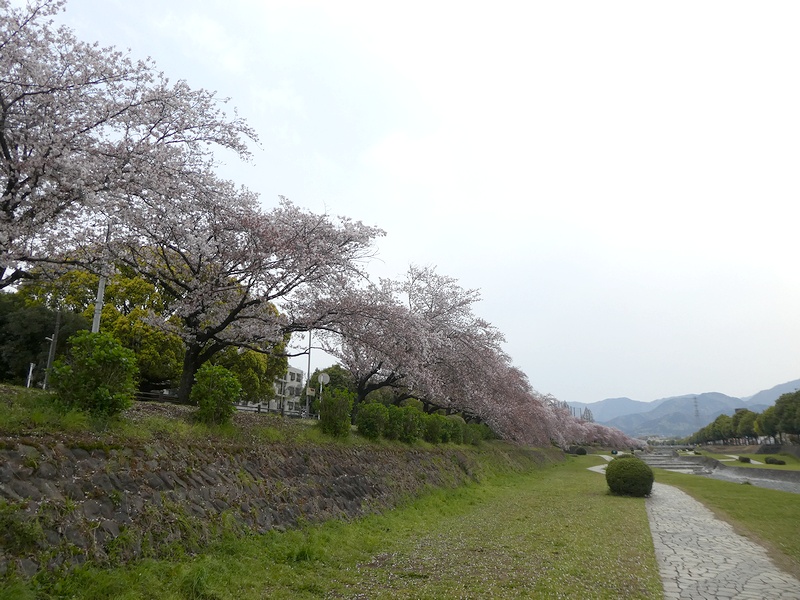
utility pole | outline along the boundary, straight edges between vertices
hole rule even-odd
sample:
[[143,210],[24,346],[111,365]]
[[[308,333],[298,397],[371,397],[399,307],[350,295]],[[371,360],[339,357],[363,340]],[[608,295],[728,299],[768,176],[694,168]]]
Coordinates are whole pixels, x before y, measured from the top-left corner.
[[47,389],[50,371],[54,360],[60,327],[61,314],[60,309],[56,311],[56,318],[53,336],[49,338],[50,344],[47,363],[43,385],[43,389]]

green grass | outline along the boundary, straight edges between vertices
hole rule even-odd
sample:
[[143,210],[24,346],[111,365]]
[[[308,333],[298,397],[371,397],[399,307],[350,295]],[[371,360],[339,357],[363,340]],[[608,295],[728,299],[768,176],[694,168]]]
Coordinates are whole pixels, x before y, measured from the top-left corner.
[[30,389],[0,384],[0,433],[11,434],[23,434],[33,432],[71,432],[82,431],[90,428],[92,424],[89,416],[79,411],[65,411],[57,405],[53,396],[38,389]]
[[[114,439],[114,443],[138,442],[161,438],[184,441],[218,439],[233,441],[271,443],[292,441],[300,443],[332,443],[331,438],[323,436],[317,431],[315,420],[286,419],[274,414],[237,413],[230,424],[211,426],[196,422],[192,417],[195,407],[162,404],[154,402],[138,402],[115,418],[98,419],[76,410],[66,411],[57,401],[53,394],[40,390],[0,384],[0,435],[21,436],[54,433],[66,433],[78,440],[83,433],[95,437],[99,434]],[[357,439],[345,443],[359,444]]]
[[194,599],[415,598],[661,598],[661,588],[643,499],[615,497],[608,493],[604,478],[586,468],[601,461],[596,457],[571,457],[564,463],[523,475],[505,476],[453,490],[435,491],[401,509],[349,523],[333,522],[286,532],[223,541],[199,556],[178,561],[141,561],[125,568],[82,570],[37,590],[40,598],[109,599]]
[[[742,454],[735,451],[720,453],[703,452],[704,456],[722,461],[729,466],[752,468],[765,468],[781,470],[800,470],[800,459],[788,453],[774,454],[760,454],[748,453]],[[787,465],[772,465],[764,463],[767,457],[773,457],[785,461]],[[748,457],[753,461],[757,461],[764,464],[756,464],[743,462],[730,458],[731,455]]]
[[798,494],[691,475],[655,469],[657,482],[673,485],[687,492],[747,536],[767,547],[774,559],[782,566],[796,575],[800,574],[800,498]]

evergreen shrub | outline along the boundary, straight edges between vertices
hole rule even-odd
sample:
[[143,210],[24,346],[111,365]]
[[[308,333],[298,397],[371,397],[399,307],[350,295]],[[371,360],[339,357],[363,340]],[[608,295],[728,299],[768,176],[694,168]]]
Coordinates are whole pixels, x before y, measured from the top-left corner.
[[402,422],[401,407],[394,405],[387,406],[387,422],[383,434],[386,439],[393,440],[399,440],[402,427]]
[[588,452],[587,452],[586,448],[582,447],[578,447],[576,450],[575,454],[578,455],[582,456],[587,455]]
[[770,456],[765,458],[765,462],[766,464],[777,465],[784,465],[787,463],[784,460],[775,458]]
[[133,402],[138,374],[136,357],[133,351],[124,347],[112,336],[103,332],[81,331],[69,338],[69,351],[65,361],[58,360],[53,367],[51,378],[52,387],[60,401],[68,407],[88,412],[94,416],[111,417],[129,407]]
[[458,415],[448,415],[446,418],[447,423],[446,428],[447,429],[448,441],[457,444],[464,444],[464,431],[466,424],[463,418]]
[[464,443],[475,445],[479,445],[481,441],[492,438],[493,434],[486,424],[470,423],[466,425],[464,433]]
[[323,433],[336,437],[346,437],[350,434],[351,414],[355,395],[344,389],[336,388],[328,391],[322,398],[320,402],[320,427]]
[[652,489],[654,478],[653,470],[640,459],[631,455],[626,455],[615,458],[608,463],[606,470],[606,481],[612,493],[619,495],[642,497],[649,495]]
[[422,421],[424,413],[414,406],[405,406],[400,409],[401,426],[399,440],[408,443],[412,443],[419,439],[422,434]]
[[751,463],[751,459],[749,457],[745,456],[739,456],[738,459],[739,462],[746,463]]
[[446,417],[435,413],[431,414],[423,415],[422,422],[423,428],[422,435],[424,440],[432,444],[436,444],[449,441],[449,436],[448,421]]
[[373,440],[377,439],[384,434],[387,424],[389,416],[389,410],[385,405],[374,402],[373,403],[363,404],[359,407],[359,411],[356,418],[356,422],[358,433],[367,438]]
[[414,406],[388,406],[389,413],[387,425],[384,435],[387,439],[398,440],[408,443],[412,443],[418,439],[422,432],[422,420],[424,413]]
[[228,423],[236,410],[234,403],[241,395],[242,389],[238,379],[232,372],[223,366],[204,363],[197,372],[190,396],[191,403],[199,407],[194,416],[200,422],[211,425],[216,425]]
[[412,407],[416,409],[421,413],[424,413],[424,403],[420,400],[416,398],[407,398],[400,403],[400,407]]

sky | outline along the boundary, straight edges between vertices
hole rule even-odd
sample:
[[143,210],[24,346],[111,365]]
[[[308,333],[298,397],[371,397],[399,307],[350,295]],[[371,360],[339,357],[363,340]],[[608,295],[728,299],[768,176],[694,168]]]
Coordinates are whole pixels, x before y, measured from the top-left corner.
[[[70,0],[58,21],[74,29],[80,38],[126,49],[133,58],[151,57],[170,78],[219,93],[260,135],[249,164],[223,154],[219,173],[258,192],[264,207],[274,206],[281,195],[310,210],[349,217],[386,230],[369,271],[375,277],[401,277],[410,264],[433,267],[483,295],[474,311],[505,333],[505,349],[538,391],[574,403],[621,396],[643,401],[716,390],[739,398],[800,377],[800,270],[798,264],[800,129],[800,3],[720,1],[416,2],[224,0]],[[332,363],[330,357],[312,352],[312,370]],[[307,369],[305,357],[291,363]]]

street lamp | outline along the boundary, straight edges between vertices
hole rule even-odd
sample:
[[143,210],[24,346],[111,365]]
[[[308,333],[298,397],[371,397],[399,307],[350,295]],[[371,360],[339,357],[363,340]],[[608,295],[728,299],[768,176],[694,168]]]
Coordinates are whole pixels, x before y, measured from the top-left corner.
[[308,334],[308,359],[307,366],[308,370],[306,374],[305,395],[306,399],[305,408],[305,416],[307,419],[310,415],[310,406],[309,397],[311,390],[310,386],[311,368],[311,352],[312,336],[310,328]]

